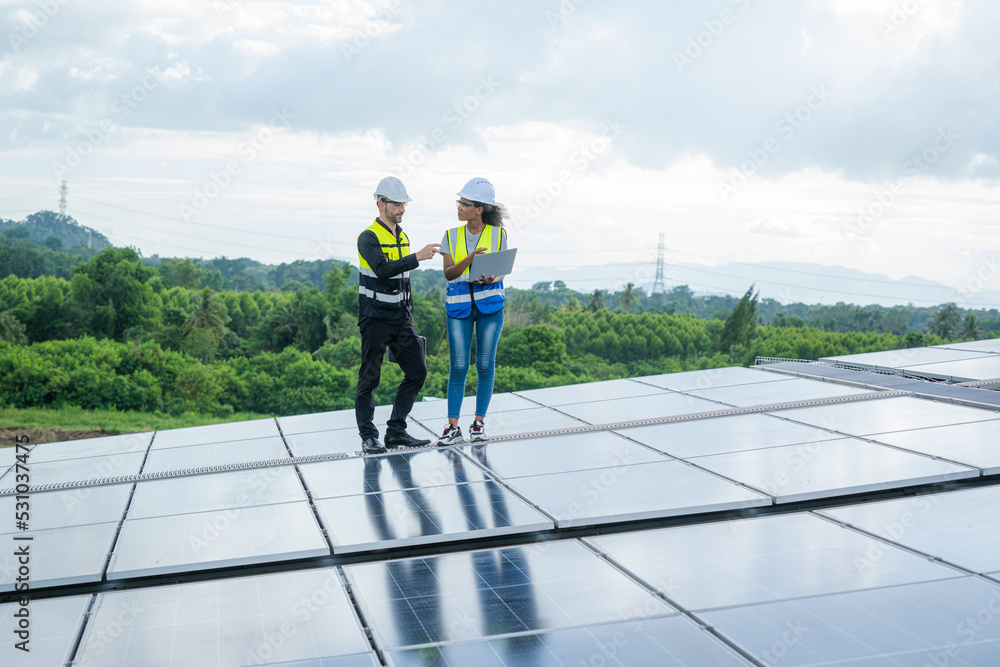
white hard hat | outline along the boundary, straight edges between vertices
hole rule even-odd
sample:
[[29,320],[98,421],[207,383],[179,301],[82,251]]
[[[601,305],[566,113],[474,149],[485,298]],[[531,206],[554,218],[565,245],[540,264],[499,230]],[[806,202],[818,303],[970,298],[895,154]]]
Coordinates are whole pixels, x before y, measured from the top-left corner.
[[404,203],[412,201],[409,197],[405,187],[400,179],[391,176],[382,179],[378,184],[374,193],[374,200],[387,199],[393,202]]
[[495,189],[488,179],[478,177],[469,180],[457,195],[471,201],[483,203],[492,205],[495,204]]

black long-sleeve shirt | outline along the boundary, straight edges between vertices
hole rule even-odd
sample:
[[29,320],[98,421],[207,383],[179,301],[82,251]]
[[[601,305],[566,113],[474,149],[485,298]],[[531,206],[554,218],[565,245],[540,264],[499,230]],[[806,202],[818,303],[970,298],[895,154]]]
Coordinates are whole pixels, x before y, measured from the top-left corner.
[[[379,281],[388,281],[406,272],[418,268],[419,263],[414,252],[398,260],[389,260],[384,252],[377,236],[371,230],[366,230],[359,235],[358,242],[358,251],[371,268]],[[395,319],[411,319],[413,307],[412,296],[405,300],[405,312]],[[411,295],[409,278],[398,278],[400,291]],[[398,244],[401,231],[401,227],[397,224],[394,236]],[[392,233],[380,219],[376,222]],[[359,321],[366,319],[364,315],[359,313]]]

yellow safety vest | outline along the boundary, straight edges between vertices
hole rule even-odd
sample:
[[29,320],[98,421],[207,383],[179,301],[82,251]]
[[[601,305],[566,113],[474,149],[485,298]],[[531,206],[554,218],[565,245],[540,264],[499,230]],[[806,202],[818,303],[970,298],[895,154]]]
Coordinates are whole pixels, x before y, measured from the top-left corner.
[[[359,251],[359,315],[363,317],[373,317],[385,319],[394,319],[405,313],[408,305],[412,302],[409,275],[409,270],[390,278],[379,279]],[[391,261],[398,260],[410,254],[408,236],[400,229],[398,241],[377,219],[363,232],[370,231],[375,234],[387,259]]]
[[[504,287],[502,282],[487,285],[470,283],[470,265],[458,276],[449,282],[446,295],[446,313],[453,318],[463,319],[471,314],[473,301],[480,312],[487,315],[492,314],[504,307]],[[466,236],[466,226],[448,230],[448,245],[454,263],[458,264],[468,256]],[[499,227],[495,235],[493,225],[485,225],[477,244],[476,248],[485,248],[487,253],[499,251],[504,231]]]

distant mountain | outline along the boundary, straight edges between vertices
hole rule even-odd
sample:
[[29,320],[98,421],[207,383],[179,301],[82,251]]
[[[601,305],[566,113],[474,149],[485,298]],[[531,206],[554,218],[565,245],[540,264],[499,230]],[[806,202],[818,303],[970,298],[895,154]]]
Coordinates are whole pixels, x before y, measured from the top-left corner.
[[[790,262],[765,262],[754,264],[745,263],[710,266],[695,264],[672,264],[665,267],[665,284],[667,291],[678,285],[688,285],[698,296],[721,295],[741,296],[754,283],[759,290],[761,298],[772,298],[782,303],[833,304],[840,302],[862,305],[876,304],[887,306],[912,304],[916,306],[927,307],[953,302],[966,309],[1000,308],[1000,291],[993,290],[974,293],[963,293],[943,284],[917,277],[894,280],[886,276],[837,266]],[[527,289],[537,282],[563,281],[571,289],[588,293],[598,289],[620,291],[630,281],[650,294],[655,277],[655,265],[611,264],[570,269],[517,268],[504,283],[512,287]]]
[[101,233],[88,227],[79,224],[71,216],[64,216],[51,211],[42,211],[29,215],[24,221],[0,220],[0,232],[15,230],[27,230],[30,240],[44,243],[49,237],[55,237],[61,240],[65,248],[90,244],[92,248],[99,251],[112,245],[110,241]]

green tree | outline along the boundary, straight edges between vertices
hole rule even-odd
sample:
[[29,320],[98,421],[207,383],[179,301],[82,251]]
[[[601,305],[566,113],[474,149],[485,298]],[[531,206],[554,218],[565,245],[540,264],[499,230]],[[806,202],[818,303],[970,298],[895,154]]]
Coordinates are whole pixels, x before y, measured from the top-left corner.
[[157,326],[159,313],[154,302],[153,280],[156,275],[155,269],[143,265],[137,251],[132,248],[107,248],[75,268],[69,295],[71,320],[79,329],[78,333],[117,340],[123,340],[125,331],[137,326],[148,328]]
[[605,308],[604,303],[604,299],[605,291],[597,289],[592,294],[588,306],[588,310],[595,313]]
[[182,328],[182,333],[186,336],[197,330],[206,331],[217,347],[227,331],[226,325],[231,321],[223,301],[218,294],[214,293],[211,288],[205,287],[193,301],[194,308]]
[[26,343],[27,339],[24,333],[24,328],[20,321],[16,316],[6,310],[6,304],[0,300],[0,341],[4,341],[18,345]]
[[961,332],[961,338],[964,340],[977,340],[981,337],[981,332],[976,314],[968,313],[963,321]]
[[621,303],[626,311],[630,311],[631,307],[635,302],[638,296],[638,293],[633,282],[629,282],[622,293],[621,298]]
[[956,303],[947,303],[935,312],[929,325],[926,332],[946,340],[955,338],[959,335],[962,319]]
[[740,350],[748,348],[756,333],[757,321],[757,308],[759,292],[754,293],[754,284],[749,289],[739,301],[731,314],[726,320],[724,324],[719,346],[722,352],[734,355]]

